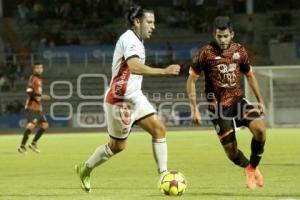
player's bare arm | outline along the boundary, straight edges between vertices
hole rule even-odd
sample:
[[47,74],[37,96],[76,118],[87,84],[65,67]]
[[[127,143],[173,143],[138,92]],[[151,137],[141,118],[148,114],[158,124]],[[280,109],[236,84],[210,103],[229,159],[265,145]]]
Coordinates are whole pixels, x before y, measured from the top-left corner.
[[178,75],[180,71],[180,67],[178,64],[174,64],[170,65],[165,68],[155,68],[142,64],[137,57],[134,57],[127,60],[127,65],[128,63],[129,68],[133,74],[148,75]]
[[257,100],[260,105],[259,106],[260,109],[262,114],[265,114],[266,110],[264,102],[261,94],[260,91],[257,80],[254,73],[252,72],[248,74],[247,77],[248,82]]
[[42,100],[48,101],[52,99],[51,98],[48,94],[42,94],[41,98],[42,96]]
[[192,122],[192,123],[196,124],[200,124],[201,122],[201,115],[199,111],[197,106],[196,95],[196,82],[198,79],[198,77],[191,75],[189,75],[186,85],[187,92],[190,103],[191,108]]

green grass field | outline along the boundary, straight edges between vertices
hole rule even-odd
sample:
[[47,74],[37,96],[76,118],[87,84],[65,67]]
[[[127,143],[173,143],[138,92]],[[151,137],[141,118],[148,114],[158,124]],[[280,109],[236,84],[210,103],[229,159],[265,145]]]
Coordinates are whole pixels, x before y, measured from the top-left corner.
[[[98,145],[105,142],[108,138],[107,134],[92,134],[88,133],[76,134],[46,134],[41,140],[39,145],[43,153],[37,154],[30,151],[24,156],[16,152],[22,135],[0,136],[0,200],[109,200],[142,200],[147,199],[151,200],[176,198],[180,199],[199,200],[219,199],[223,200],[250,199],[272,199],[285,200],[300,199],[300,129],[268,129],[268,136],[263,159],[260,167],[265,179],[265,187],[250,191],[245,188],[245,179],[241,169],[233,165],[226,157],[213,130],[209,131],[170,131],[168,135],[169,157],[169,169],[176,169],[184,173],[188,181],[188,186],[185,194],[181,197],[170,197],[162,195],[156,187],[158,179],[156,172],[156,167],[152,156],[151,139],[147,133],[133,132],[129,138],[126,150],[95,170],[92,175],[92,183],[93,191],[88,194],[80,190],[79,181],[74,172],[74,164],[85,161]],[[237,133],[239,146],[249,156],[249,144],[252,136],[246,129]]]

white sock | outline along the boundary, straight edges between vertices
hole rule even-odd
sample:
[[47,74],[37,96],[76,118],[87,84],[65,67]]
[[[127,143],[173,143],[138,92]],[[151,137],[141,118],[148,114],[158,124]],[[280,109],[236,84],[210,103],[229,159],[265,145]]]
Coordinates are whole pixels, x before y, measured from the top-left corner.
[[167,151],[167,147],[166,138],[154,139],[154,138],[152,139],[153,153],[158,169],[158,173],[163,173],[161,172],[167,171],[167,163],[168,155],[167,157],[168,152]]
[[103,163],[108,160],[108,159],[114,155],[110,148],[109,148],[108,144],[104,144],[100,146],[95,150],[95,151],[85,163],[88,168],[93,168]]

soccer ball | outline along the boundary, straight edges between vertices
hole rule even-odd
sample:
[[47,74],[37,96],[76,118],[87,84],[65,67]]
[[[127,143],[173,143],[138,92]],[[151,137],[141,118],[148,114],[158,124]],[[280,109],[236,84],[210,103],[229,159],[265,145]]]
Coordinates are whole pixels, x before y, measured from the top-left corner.
[[165,173],[164,173],[161,178],[160,181],[159,188],[162,193],[166,195],[173,196],[179,196],[183,194],[184,193],[187,186],[187,181],[184,175],[181,173],[177,171],[169,171]]

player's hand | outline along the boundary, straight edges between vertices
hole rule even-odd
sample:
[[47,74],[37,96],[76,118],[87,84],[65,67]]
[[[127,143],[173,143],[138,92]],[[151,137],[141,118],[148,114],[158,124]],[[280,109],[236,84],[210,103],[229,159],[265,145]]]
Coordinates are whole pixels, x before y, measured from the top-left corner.
[[173,65],[170,65],[163,70],[165,70],[165,74],[172,75],[179,75],[180,69],[180,65],[176,64],[171,64]]
[[192,113],[192,123],[196,125],[200,125],[201,123],[201,115],[198,109],[197,109],[193,111],[192,111],[191,115]]
[[260,111],[260,114],[265,115],[266,113],[266,108],[264,104],[265,103],[259,103],[258,107]]
[[47,101],[51,99],[51,97],[49,95],[45,94],[43,94],[42,97],[42,99]]

